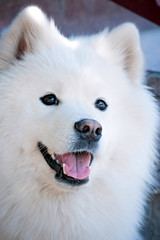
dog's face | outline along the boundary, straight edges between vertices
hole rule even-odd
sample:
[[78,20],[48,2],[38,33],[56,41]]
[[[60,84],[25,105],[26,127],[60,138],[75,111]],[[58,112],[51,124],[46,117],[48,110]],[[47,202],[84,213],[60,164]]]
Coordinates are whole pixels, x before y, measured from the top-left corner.
[[[86,65],[85,61],[82,63],[74,59],[79,50],[61,46],[61,50],[53,49],[44,54],[42,52],[37,55],[31,55],[27,57],[21,62],[17,63],[19,65],[18,69],[15,73],[15,66],[12,70],[13,83],[6,81],[5,92],[10,87],[11,95],[8,104],[12,104],[8,108],[14,110],[10,113],[16,126],[14,137],[18,142],[18,152],[21,148],[21,159],[26,151],[37,157],[36,162],[33,163],[33,167],[42,163],[43,166],[38,168],[38,173],[45,170],[51,173],[50,178],[51,182],[55,176],[56,181],[66,183],[75,186],[83,184],[88,182],[91,169],[95,161],[98,161],[98,152],[102,151],[101,146],[105,140],[105,127],[104,123],[107,119],[109,108],[108,103],[104,89],[106,84],[102,77],[94,72],[91,65]],[[57,59],[57,51],[58,51],[60,59]],[[66,50],[66,56],[63,55]]]
[[[1,101],[6,103],[2,106],[3,111],[2,126],[11,135],[10,139],[10,143],[4,144],[6,148],[10,147],[8,154],[13,155],[12,163],[17,172],[24,172],[27,180],[28,171],[36,183],[44,185],[47,184],[62,188],[72,188],[89,182],[101,174],[105,173],[107,166],[107,161],[112,158],[115,146],[123,150],[125,136],[132,146],[132,131],[128,134],[128,129],[136,126],[136,117],[140,112],[137,101],[134,96],[136,92],[136,82],[139,78],[140,70],[142,67],[138,61],[142,60],[141,53],[137,51],[138,47],[131,42],[127,41],[128,45],[127,47],[125,39],[119,40],[124,50],[123,54],[118,50],[112,50],[120,36],[120,28],[108,36],[104,33],[88,38],[65,40],[52,25],[52,28],[39,10],[32,8],[24,11],[8,31],[10,33],[18,28],[22,28],[19,23],[22,18],[25,18],[29,28],[16,40],[16,52],[12,51],[11,57],[5,53],[6,61],[2,64],[3,72],[1,78],[3,80],[1,96]],[[39,22],[37,23],[32,15],[32,11],[38,11],[47,27]],[[129,25],[121,28],[123,39],[128,33],[128,29],[134,27]],[[7,32],[5,41],[9,41],[10,36]],[[29,31],[33,31],[32,34],[33,38],[30,38]],[[137,29],[132,29],[135,35]],[[28,25],[32,23],[32,30]],[[125,56],[125,48],[127,56]],[[6,105],[8,109],[6,113]],[[136,106],[136,110],[132,111]],[[16,159],[20,159],[19,163]]]

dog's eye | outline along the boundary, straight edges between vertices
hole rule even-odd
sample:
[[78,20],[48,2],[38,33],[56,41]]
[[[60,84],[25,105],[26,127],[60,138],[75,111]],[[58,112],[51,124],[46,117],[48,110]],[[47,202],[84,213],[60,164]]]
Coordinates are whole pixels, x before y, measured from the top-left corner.
[[95,107],[102,111],[106,110],[107,106],[108,106],[104,100],[98,99],[97,101],[96,99],[95,106]]
[[40,98],[40,100],[44,103],[42,104],[49,105],[58,105],[59,104],[59,100],[57,98],[54,94],[50,94],[46,95]]

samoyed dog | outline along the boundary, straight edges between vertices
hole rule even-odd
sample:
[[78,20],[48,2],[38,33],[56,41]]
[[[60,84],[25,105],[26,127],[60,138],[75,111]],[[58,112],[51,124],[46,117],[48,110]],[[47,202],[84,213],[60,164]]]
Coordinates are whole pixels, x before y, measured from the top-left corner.
[[157,106],[151,94],[143,84],[143,57],[140,45],[138,29],[132,24],[127,23],[120,26],[109,33],[105,30],[101,33],[85,37],[65,38],[57,29],[53,21],[49,21],[43,12],[35,6],[31,6],[24,9],[2,34],[0,44],[0,144],[1,148],[0,155],[0,240],[98,240],[134,240],[141,239],[139,229],[143,221],[145,203],[150,189],[154,182],[153,178],[156,144],[156,131],[158,123]]

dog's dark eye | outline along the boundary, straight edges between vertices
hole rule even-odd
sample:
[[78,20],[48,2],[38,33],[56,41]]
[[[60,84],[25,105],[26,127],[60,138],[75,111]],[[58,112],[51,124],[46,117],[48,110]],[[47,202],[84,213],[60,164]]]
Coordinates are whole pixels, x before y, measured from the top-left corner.
[[97,101],[96,99],[95,106],[95,107],[102,111],[106,110],[107,106],[108,106],[104,100],[98,99]]
[[54,94],[50,94],[46,95],[40,98],[40,100],[44,103],[42,104],[49,105],[58,105],[59,104],[59,100],[57,98]]

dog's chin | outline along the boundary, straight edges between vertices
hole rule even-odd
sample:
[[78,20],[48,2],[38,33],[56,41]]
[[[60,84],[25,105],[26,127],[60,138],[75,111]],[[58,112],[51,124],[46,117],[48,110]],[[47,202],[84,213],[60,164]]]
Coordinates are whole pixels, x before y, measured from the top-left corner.
[[77,151],[64,153],[62,155],[54,153],[48,149],[48,147],[43,144],[44,143],[38,142],[38,147],[43,157],[47,163],[49,168],[53,170],[55,174],[55,178],[59,183],[63,183],[72,186],[80,186],[86,184],[88,181],[89,183],[90,167],[91,166],[93,159],[93,153],[90,152],[82,149]]

